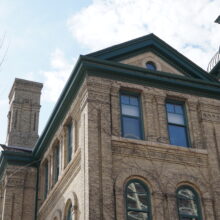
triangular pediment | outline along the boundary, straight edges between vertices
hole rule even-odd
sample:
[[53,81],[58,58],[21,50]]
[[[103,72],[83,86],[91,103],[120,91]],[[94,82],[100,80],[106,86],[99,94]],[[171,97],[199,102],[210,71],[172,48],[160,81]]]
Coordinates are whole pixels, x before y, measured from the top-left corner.
[[121,63],[128,64],[134,66],[143,67],[141,68],[146,68],[146,64],[150,62],[154,63],[157,71],[159,71],[171,73],[183,76],[185,75],[184,72],[182,72],[176,68],[174,67],[166,61],[164,60],[153,52],[149,51],[126,59],[120,61]]
[[98,51],[87,55],[87,56],[91,56],[99,59],[113,61],[135,66],[146,68],[146,62],[151,61],[155,63],[158,71],[184,76],[188,78],[200,79],[207,81],[217,81],[212,77],[207,72],[180,53],[162,40],[152,33],[143,37],[139,38],[120,44]]

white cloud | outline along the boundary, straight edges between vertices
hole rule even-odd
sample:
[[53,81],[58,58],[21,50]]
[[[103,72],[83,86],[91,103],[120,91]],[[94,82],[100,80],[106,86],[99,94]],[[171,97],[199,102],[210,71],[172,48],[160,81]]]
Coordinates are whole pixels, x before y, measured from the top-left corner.
[[74,65],[76,61],[76,59],[72,59],[71,65],[68,61],[64,55],[64,54],[60,49],[56,49],[51,55],[51,70],[47,71],[41,71],[41,73],[45,79],[44,82],[43,94],[42,95],[43,101],[56,102],[67,80],[70,75]]
[[220,25],[214,24],[215,18],[219,15],[220,1],[216,0],[196,0],[192,1],[186,0],[165,0],[93,0],[90,5],[71,17],[68,21],[68,25],[74,38],[76,38],[80,44],[92,50],[100,49],[108,46],[126,41],[152,32],[171,45],[205,69],[213,54],[218,50],[220,31]]

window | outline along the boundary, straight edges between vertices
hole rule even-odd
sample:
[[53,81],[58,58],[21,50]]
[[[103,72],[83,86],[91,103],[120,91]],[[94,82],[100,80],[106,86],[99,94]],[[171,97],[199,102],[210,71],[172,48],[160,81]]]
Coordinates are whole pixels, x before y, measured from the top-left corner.
[[58,180],[60,168],[60,148],[58,143],[57,145],[54,149],[54,182],[55,184]]
[[168,125],[168,132],[169,134],[170,144],[175,145],[187,147],[189,146],[189,142],[188,138],[186,122],[185,113],[183,104],[179,103],[171,102],[172,101],[168,101],[166,102],[166,106]]
[[48,174],[49,176],[48,161],[46,161],[44,167],[44,199],[46,199],[48,193],[49,187],[49,178]]
[[181,186],[177,191],[177,204],[178,208],[179,220],[202,220],[201,210],[200,205],[198,194],[196,193],[194,189],[189,186]]
[[155,63],[151,61],[148,61],[146,64],[146,68],[150,70],[157,70]]
[[135,220],[139,219],[144,220],[149,220],[151,219],[151,215],[150,198],[149,191],[146,185],[141,181],[137,179],[133,179],[128,182],[126,186],[126,190],[125,194],[126,198],[126,212],[127,220]]
[[71,121],[68,125],[67,123],[67,162],[70,162],[72,157],[72,150],[73,146],[71,145],[73,145],[72,141],[73,135],[72,128],[73,126]]
[[70,204],[68,208],[67,213],[66,220],[72,220],[72,204]]
[[128,138],[138,139],[142,139],[142,131],[141,120],[140,103],[139,96],[137,95],[133,95],[121,94],[121,114],[122,132],[122,136]]

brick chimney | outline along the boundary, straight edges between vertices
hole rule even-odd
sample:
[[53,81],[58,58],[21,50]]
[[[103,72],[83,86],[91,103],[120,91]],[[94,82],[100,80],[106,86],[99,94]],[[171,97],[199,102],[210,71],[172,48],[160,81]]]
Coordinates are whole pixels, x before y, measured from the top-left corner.
[[27,148],[33,148],[39,136],[38,134],[38,130],[40,106],[40,100],[41,92],[43,85],[42,83],[35,82],[16,78],[9,94],[9,101],[10,109],[8,115],[8,128],[7,135],[6,144],[10,146],[15,146]]

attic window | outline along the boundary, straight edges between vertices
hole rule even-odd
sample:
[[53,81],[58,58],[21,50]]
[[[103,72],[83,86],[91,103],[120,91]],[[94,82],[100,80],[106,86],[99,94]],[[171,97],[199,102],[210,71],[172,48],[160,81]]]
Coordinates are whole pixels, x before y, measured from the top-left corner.
[[149,62],[146,62],[146,68],[149,70],[156,70],[157,69],[155,63],[151,61],[147,61]]

